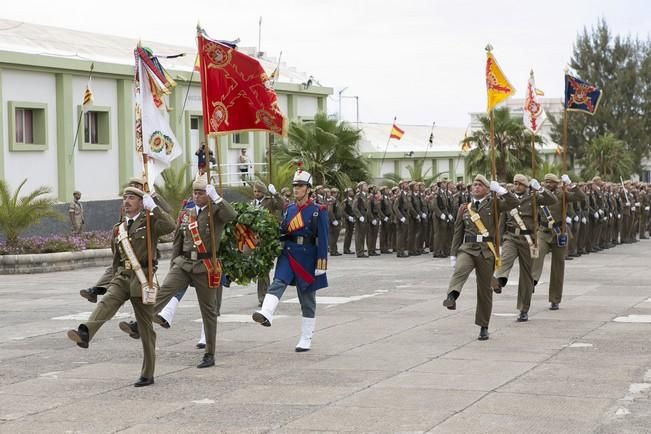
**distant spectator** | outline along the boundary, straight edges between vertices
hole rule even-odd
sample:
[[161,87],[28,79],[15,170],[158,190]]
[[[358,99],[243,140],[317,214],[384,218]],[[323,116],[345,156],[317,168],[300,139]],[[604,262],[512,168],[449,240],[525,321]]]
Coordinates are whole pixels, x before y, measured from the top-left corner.
[[81,197],[81,192],[77,191],[73,191],[73,201],[69,205],[68,211],[72,230],[72,234],[81,234],[83,226],[85,222],[84,219],[84,212],[83,207],[80,201]]
[[245,186],[248,179],[249,168],[251,163],[246,153],[246,148],[242,148],[239,156],[238,163],[238,168],[241,174],[241,180]]

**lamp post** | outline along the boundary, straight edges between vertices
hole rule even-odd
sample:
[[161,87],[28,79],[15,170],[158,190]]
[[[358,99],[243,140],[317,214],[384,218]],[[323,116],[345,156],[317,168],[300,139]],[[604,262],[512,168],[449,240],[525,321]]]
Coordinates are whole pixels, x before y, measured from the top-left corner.
[[342,106],[341,104],[342,94],[347,88],[348,87],[343,87],[338,93],[338,115],[337,117],[340,122],[341,120],[341,114]]
[[340,94],[340,100],[341,102],[341,98],[347,98],[355,99],[356,107],[356,125],[359,130],[359,96],[344,96],[342,97]]

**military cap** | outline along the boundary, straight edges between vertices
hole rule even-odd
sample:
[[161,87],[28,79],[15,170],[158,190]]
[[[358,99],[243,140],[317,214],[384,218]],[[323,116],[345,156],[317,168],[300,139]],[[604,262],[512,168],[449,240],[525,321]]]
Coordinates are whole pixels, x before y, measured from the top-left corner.
[[307,185],[311,187],[312,183],[312,177],[310,173],[306,171],[299,168],[295,173],[294,177],[293,178],[292,185]]
[[474,182],[479,182],[486,186],[488,188],[490,188],[490,183],[485,176],[484,176],[480,174],[476,175],[473,181]]
[[513,179],[513,181],[522,184],[527,187],[529,186],[529,181],[527,177],[525,175],[521,174],[516,174]]
[[561,182],[557,175],[556,175],[552,173],[546,173],[544,177],[544,181],[550,181],[554,182],[559,183]]
[[346,192],[349,192],[353,191],[353,188],[350,187],[346,187],[344,191],[344,192],[348,193]]
[[123,192],[123,196],[131,194],[138,196],[143,199],[145,192],[140,189],[133,187],[126,187]]
[[268,193],[267,187],[265,185],[262,181],[258,180],[256,180],[253,185],[253,189],[256,190],[260,191],[265,194]]
[[337,187],[334,187],[330,188],[331,193],[332,192],[337,192],[338,194],[339,190]]
[[193,190],[205,191],[207,186],[207,183],[202,179],[198,179],[193,182],[192,187]]
[[601,182],[602,180],[600,176],[597,175],[592,178],[593,183],[594,182]]
[[81,194],[81,192],[77,190],[76,189],[73,193],[73,195],[79,194],[80,196]]
[[396,192],[400,189],[396,186],[395,186],[391,188],[392,193],[393,192]]
[[360,189],[363,185],[367,185],[367,182],[365,181],[361,181],[357,183],[356,188]]
[[134,186],[135,184],[139,185],[144,186],[144,179],[141,177],[133,177],[129,179],[128,183],[130,186]]

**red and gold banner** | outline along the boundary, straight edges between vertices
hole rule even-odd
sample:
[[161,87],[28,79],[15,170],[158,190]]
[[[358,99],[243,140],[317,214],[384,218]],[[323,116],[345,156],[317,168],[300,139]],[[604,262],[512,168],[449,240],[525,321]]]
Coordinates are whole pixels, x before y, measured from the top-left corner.
[[232,47],[206,37],[201,29],[197,34],[198,46],[199,68],[201,76],[202,99],[204,118],[204,129],[206,134],[224,134],[242,131],[265,131],[282,136],[287,135],[287,122],[279,108],[276,94],[266,73],[258,61]]

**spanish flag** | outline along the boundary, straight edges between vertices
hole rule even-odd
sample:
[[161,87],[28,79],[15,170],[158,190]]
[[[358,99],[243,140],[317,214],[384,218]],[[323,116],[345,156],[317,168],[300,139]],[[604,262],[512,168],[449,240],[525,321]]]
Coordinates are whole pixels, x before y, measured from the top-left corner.
[[400,128],[394,122],[390,133],[390,140],[391,138],[395,139],[400,140],[404,134],[404,131]]
[[515,93],[515,89],[509,82],[500,68],[491,52],[492,47],[489,44],[486,48],[487,52],[486,73],[487,101],[487,112],[491,111],[500,103],[505,100],[510,96]]
[[561,156],[563,152],[563,148],[559,145],[558,144],[555,151],[556,155]]
[[83,95],[82,108],[85,113],[93,104],[94,98],[94,97],[93,93],[90,87],[90,80],[87,85]]

